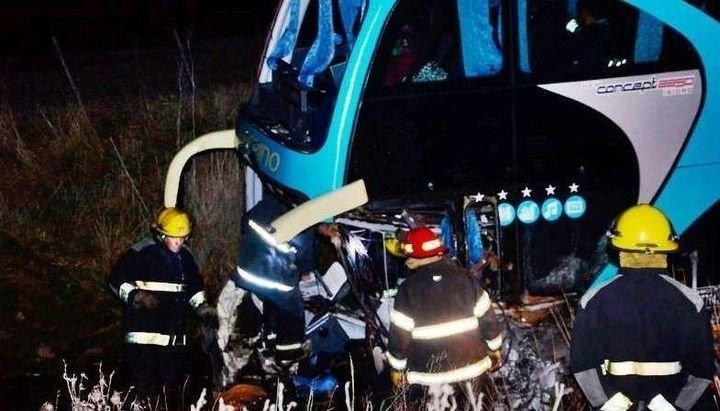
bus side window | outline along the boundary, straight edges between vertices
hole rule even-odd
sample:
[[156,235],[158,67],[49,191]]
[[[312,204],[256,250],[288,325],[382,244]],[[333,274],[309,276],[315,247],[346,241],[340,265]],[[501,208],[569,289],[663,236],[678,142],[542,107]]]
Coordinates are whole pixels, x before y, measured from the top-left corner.
[[401,83],[422,83],[444,81],[456,73],[459,54],[456,11],[451,2],[442,2],[434,0],[423,0],[419,1],[401,0],[392,14],[380,46],[379,64],[375,64],[375,68],[381,68],[381,85],[386,86],[395,86]]
[[630,34],[626,14],[619,13],[613,2],[605,0],[554,1],[542,0],[518,0],[518,23],[521,46],[520,67],[522,71],[553,79],[575,75],[579,73],[599,74],[618,69],[614,62],[628,62],[633,42],[634,33]]
[[590,72],[605,72],[616,67],[620,67],[628,62],[630,56],[632,40],[635,34],[628,25],[630,19],[617,8],[612,7],[612,2],[597,0],[583,0],[578,2],[578,9],[576,19],[578,23],[577,29],[571,32],[571,42],[572,64],[576,70]]
[[519,42],[519,67],[521,72],[534,75],[539,82],[560,81],[581,78],[608,77],[635,73],[677,69],[692,66],[697,61],[693,51],[684,39],[653,16],[619,1],[597,0],[518,0],[517,31]]
[[406,84],[437,83],[454,79],[486,77],[498,74],[503,68],[501,21],[501,2],[497,0],[458,0],[454,1],[432,0],[400,0],[390,18],[380,43],[370,78],[371,88],[384,90]]
[[569,64],[568,41],[569,37],[565,30],[566,14],[566,9],[563,2],[559,1],[529,0],[518,0],[518,22],[520,58],[520,67],[522,71],[527,73],[562,72]]

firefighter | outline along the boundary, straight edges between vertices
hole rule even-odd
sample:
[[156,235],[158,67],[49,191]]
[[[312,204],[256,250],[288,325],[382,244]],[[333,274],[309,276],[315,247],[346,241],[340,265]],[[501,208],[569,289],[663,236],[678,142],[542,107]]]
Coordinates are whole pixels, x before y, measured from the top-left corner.
[[315,264],[314,253],[315,227],[304,230],[287,244],[275,244],[270,238],[268,227],[273,220],[288,211],[289,207],[273,196],[267,196],[251,209],[243,219],[243,233],[236,270],[230,277],[238,287],[250,291],[262,301],[262,315],[270,345],[274,347],[274,358],[277,365],[288,366],[301,360],[307,356],[308,350],[305,344],[305,330],[304,305],[298,285],[300,274],[311,271]]
[[359,180],[298,205],[290,206],[274,195],[278,190],[274,189],[246,214],[243,221],[243,233],[236,270],[230,277],[237,287],[249,291],[261,301],[265,339],[274,350],[275,364],[287,369],[310,354],[310,347],[305,341],[305,315],[304,304],[298,283],[301,276],[313,270],[316,265],[316,238],[318,233],[328,237],[335,247],[340,247],[341,241],[337,228],[331,223],[322,222],[368,202],[364,181]]
[[206,302],[203,287],[203,282],[194,258],[185,243],[192,230],[191,219],[187,212],[176,208],[166,208],[159,213],[152,227],[153,237],[135,244],[121,256],[111,272],[109,282],[110,290],[124,303],[125,361],[129,379],[141,395],[156,395],[164,390],[171,401],[190,370],[190,352],[185,323],[193,310],[206,321],[216,320],[214,308]]
[[484,374],[499,362],[499,354],[502,343],[501,329],[492,307],[488,293],[478,286],[466,271],[444,256],[446,250],[437,234],[428,227],[410,229],[404,240],[403,249],[407,256],[406,266],[415,272],[399,286],[390,317],[390,333],[387,357],[392,368],[391,377],[397,387],[406,383],[424,386],[455,383],[472,380]]
[[608,234],[612,247],[618,251],[619,274],[589,290],[582,297],[573,330],[571,350],[571,367],[577,381],[591,405],[605,411],[616,411],[645,408],[655,411],[716,409],[698,400],[709,400],[708,388],[714,372],[713,342],[708,314],[703,308],[703,301],[698,293],[670,277],[667,270],[667,254],[678,251],[678,243],[668,219],[660,210],[647,204],[640,204],[627,209],[617,218]]

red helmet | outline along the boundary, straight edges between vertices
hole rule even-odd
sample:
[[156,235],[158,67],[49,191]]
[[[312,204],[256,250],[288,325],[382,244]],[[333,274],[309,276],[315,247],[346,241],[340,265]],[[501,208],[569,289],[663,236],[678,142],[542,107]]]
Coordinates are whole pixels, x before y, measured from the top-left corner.
[[439,237],[434,231],[427,227],[412,228],[407,234],[403,246],[403,250],[405,254],[412,258],[424,258],[443,255],[445,253],[446,249]]

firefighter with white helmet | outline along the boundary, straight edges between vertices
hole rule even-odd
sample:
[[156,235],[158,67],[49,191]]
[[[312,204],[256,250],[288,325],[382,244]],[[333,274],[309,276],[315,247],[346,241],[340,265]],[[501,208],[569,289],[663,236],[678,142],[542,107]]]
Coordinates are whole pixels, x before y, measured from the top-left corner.
[[395,385],[401,385],[405,382],[425,386],[456,383],[476,379],[497,364],[502,341],[501,329],[494,312],[488,293],[481,289],[465,270],[444,256],[446,249],[437,234],[427,226],[410,229],[401,245],[408,258],[405,264],[415,272],[400,285],[391,313],[390,336],[387,357],[393,370],[391,376]]
[[576,379],[592,406],[605,411],[618,411],[647,408],[653,411],[689,410],[705,410],[708,388],[715,369],[712,337],[708,314],[703,308],[703,301],[699,294],[668,275],[667,254],[678,251],[679,245],[669,220],[659,209],[647,204],[638,204],[621,213],[608,233],[612,247],[617,250],[620,269],[618,275],[587,291],[581,300],[573,331],[571,350],[571,367]]
[[172,391],[179,388],[189,370],[190,351],[189,346],[190,342],[186,333],[186,321],[192,310],[208,321],[214,317],[214,309],[206,303],[201,275],[193,256],[185,244],[192,230],[192,222],[188,213],[178,208],[165,208],[158,215],[152,227],[153,237],[135,244],[120,257],[110,274],[109,285],[113,292],[124,304],[125,360],[129,380],[142,395],[159,394],[164,388],[172,401]]

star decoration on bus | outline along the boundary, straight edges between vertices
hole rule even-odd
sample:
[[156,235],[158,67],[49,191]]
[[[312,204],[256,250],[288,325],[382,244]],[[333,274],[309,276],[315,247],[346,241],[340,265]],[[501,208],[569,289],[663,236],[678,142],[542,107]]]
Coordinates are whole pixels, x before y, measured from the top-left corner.
[[497,193],[500,200],[507,200],[508,191],[507,193],[503,188],[501,191]]
[[523,198],[528,197],[532,196],[531,195],[532,190],[526,186],[523,190],[521,190],[523,197]]
[[548,196],[553,195],[555,195],[555,191],[556,187],[550,184],[545,188],[546,193]]
[[573,182],[569,187],[570,193],[578,193],[578,190],[580,186]]
[[485,195],[479,192],[477,194],[469,196],[476,202],[484,201],[483,200]]

